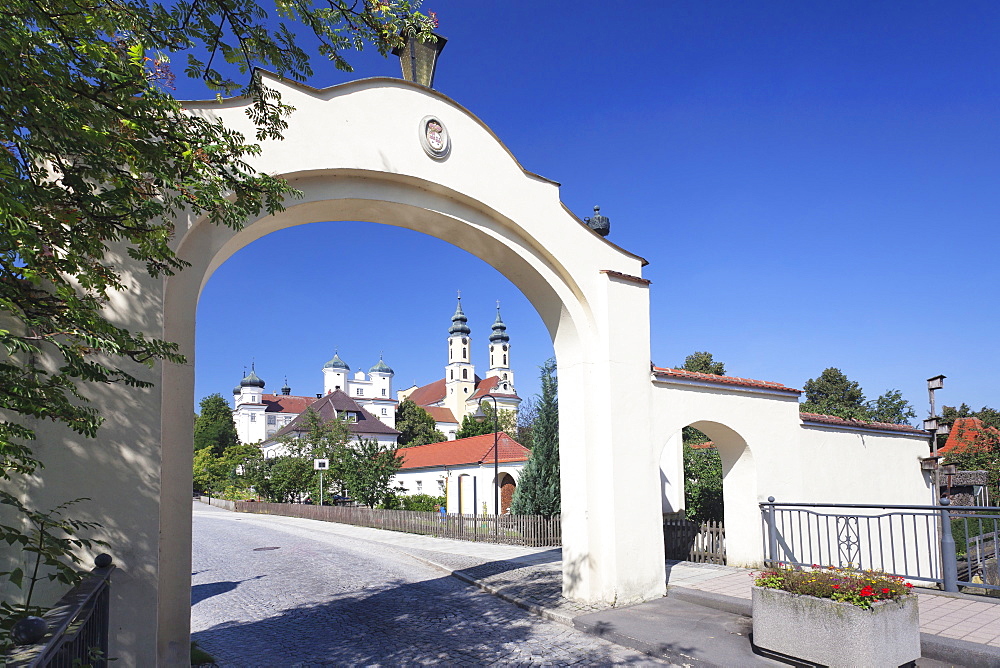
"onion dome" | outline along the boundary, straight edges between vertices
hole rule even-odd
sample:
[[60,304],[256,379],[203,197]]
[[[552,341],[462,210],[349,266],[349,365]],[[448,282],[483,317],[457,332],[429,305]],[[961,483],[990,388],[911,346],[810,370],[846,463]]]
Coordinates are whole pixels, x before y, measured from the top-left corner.
[[281,387],[281,391],[282,395],[286,395],[284,396],[290,395],[291,389],[287,382],[287,378],[286,376],[284,385]]
[[265,385],[265,382],[255,374],[255,372],[252,367],[250,374],[242,379],[240,383],[240,387],[257,387],[263,389]]
[[594,216],[589,218],[585,218],[584,221],[589,227],[603,237],[608,236],[610,229],[610,220],[605,216],[600,215],[600,206],[594,206]]
[[377,364],[370,368],[369,373],[381,373],[385,374],[394,375],[394,371],[383,360],[380,354],[380,358]]
[[339,353],[335,352],[334,357],[325,364],[323,368],[325,369],[327,368],[342,369],[346,371],[350,371],[350,367],[339,357]]
[[467,318],[462,310],[461,303],[461,297],[459,296],[456,310],[451,319],[452,320],[452,324],[448,331],[450,335],[456,335],[460,334],[465,335],[469,335],[471,331],[467,324]]
[[506,325],[503,323],[500,312],[499,302],[498,301],[496,319],[492,326],[492,332],[488,339],[492,343],[509,343],[509,336],[506,332]]
[[242,390],[241,386],[235,386],[233,389],[233,394],[236,395],[241,394]]

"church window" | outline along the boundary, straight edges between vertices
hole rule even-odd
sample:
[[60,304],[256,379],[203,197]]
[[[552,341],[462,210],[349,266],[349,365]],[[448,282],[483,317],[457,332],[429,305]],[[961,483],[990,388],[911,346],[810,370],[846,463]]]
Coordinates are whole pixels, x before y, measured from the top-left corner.
[[387,415],[387,410],[386,408],[382,408],[382,415]]
[[449,349],[449,360],[451,361],[453,358],[453,351],[450,347]]
[[356,393],[357,396],[363,396],[363,388],[357,388]]
[[450,379],[453,380],[454,378],[454,370],[450,370]]
[[503,357],[503,363],[506,367],[507,363],[507,358],[506,353]]
[[382,391],[382,397],[387,396],[387,389],[383,388]]
[[462,356],[463,360],[467,358],[467,348],[464,348],[463,346],[462,352]]
[[505,380],[509,379],[508,378],[508,374],[506,373],[504,373],[502,377]]
[[467,376],[468,370],[464,368],[462,370],[462,377],[463,379],[467,379]]
[[270,416],[267,416],[267,425],[275,425],[276,423],[276,417],[272,415],[268,415]]

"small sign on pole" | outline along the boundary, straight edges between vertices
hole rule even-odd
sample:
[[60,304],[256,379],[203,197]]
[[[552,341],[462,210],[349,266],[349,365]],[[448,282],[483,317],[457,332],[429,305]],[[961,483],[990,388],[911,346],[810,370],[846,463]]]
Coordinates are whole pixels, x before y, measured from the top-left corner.
[[314,458],[314,470],[318,470],[320,473],[320,506],[324,506],[323,472],[329,468],[329,460],[325,458]]

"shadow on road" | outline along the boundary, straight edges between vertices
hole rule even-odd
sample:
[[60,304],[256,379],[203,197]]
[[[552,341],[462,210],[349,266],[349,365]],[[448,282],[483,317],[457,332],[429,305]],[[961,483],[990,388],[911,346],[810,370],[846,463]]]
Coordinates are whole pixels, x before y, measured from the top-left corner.
[[[335,593],[328,603],[287,609],[260,621],[223,623],[191,635],[198,644],[218,658],[220,666],[285,666],[297,663],[328,663],[334,665],[405,665],[431,663],[453,664],[458,663],[530,662],[542,658],[558,663],[580,661],[592,665],[622,664],[619,647],[590,642],[586,648],[576,647],[561,633],[538,634],[539,619],[447,576],[419,582],[392,581],[372,592]],[[649,657],[634,657],[625,663],[648,663]],[[216,583],[207,587],[230,584]]]
[[193,606],[206,599],[235,590],[237,586],[243,582],[255,580],[265,577],[263,574],[258,576],[239,581],[223,581],[201,584],[192,586],[191,599],[191,605]]

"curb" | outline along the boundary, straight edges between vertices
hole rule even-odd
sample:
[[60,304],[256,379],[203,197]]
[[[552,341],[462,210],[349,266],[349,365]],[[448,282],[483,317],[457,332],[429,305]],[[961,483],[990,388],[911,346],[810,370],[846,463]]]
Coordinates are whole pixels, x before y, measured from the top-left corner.
[[979,668],[1000,668],[1000,647],[991,646],[958,639],[949,638],[921,632],[921,653],[924,658],[950,663]]
[[[923,658],[964,666],[979,668],[1000,668],[1000,647],[988,645],[921,632],[921,654]],[[731,613],[751,617],[752,605],[750,600],[688,588],[674,586],[668,588],[667,596],[680,600]]]
[[411,557],[427,565],[442,571],[461,581],[474,586],[485,592],[514,605],[535,615],[570,627],[574,627],[573,616],[569,615],[540,606],[503,592],[498,589],[465,574],[458,570],[454,570],[446,566],[422,557],[410,554]]

